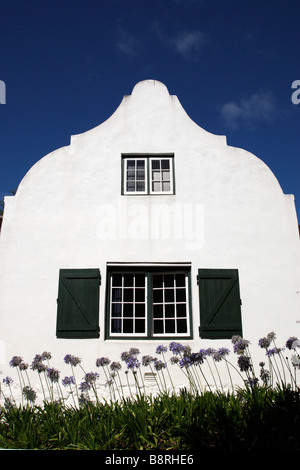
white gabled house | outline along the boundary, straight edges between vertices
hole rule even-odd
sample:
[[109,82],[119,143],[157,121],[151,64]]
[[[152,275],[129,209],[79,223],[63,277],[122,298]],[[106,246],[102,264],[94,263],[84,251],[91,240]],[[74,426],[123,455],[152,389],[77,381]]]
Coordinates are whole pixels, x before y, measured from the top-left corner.
[[300,249],[298,225],[293,196],[284,194],[275,176],[261,160],[247,151],[227,145],[225,137],[211,134],[201,128],[189,118],[176,96],[171,96],[162,82],[148,80],[138,83],[109,119],[90,131],[71,137],[70,145],[55,151],[38,161],[24,177],[15,196],[6,197],[0,244],[0,370],[4,371],[11,357],[20,354],[28,363],[38,352],[51,351],[54,363],[62,370],[64,356],[69,353],[81,357],[88,370],[94,367],[96,358],[104,356],[118,361],[123,351],[135,346],[144,354],[154,354],[157,346],[175,341],[190,345],[193,352],[205,347],[231,346],[232,335],[242,335],[256,347],[258,339],[274,330],[281,346],[291,336],[299,336],[300,304]]

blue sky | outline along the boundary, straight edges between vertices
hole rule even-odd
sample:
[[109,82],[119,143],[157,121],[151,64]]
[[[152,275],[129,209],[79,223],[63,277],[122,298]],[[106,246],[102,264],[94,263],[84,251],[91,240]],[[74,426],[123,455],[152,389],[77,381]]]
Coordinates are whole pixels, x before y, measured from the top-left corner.
[[[227,136],[228,145],[243,148],[253,153],[268,165],[279,181],[284,193],[295,195],[297,213],[300,221],[300,105],[300,92],[292,88],[293,82],[300,79],[300,0],[107,0],[11,1],[1,1],[0,54],[0,79],[6,84],[6,103],[0,105],[0,198],[16,187],[34,163],[53,150],[69,144],[71,135],[84,132],[100,124],[112,114],[126,94],[130,94],[135,84],[144,79],[162,80],[171,94],[176,94],[190,117],[201,127],[212,133]],[[298,100],[292,101],[292,93]]]

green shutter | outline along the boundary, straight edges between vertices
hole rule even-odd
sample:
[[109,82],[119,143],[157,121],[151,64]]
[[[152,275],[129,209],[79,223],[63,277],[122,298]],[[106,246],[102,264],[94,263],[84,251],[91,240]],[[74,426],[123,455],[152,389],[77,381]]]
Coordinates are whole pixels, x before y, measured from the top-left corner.
[[198,277],[200,304],[200,338],[223,339],[231,339],[233,335],[242,335],[241,306],[238,271],[237,269],[198,269]]
[[99,269],[61,269],[59,277],[59,283],[57,315],[57,338],[95,338],[99,337],[99,296],[100,274]]

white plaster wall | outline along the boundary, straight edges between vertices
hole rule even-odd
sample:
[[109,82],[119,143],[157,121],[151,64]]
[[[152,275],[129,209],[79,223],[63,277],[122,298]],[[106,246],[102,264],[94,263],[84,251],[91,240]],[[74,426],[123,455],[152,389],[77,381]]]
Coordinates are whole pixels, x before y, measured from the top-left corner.
[[[107,262],[186,262],[192,265],[192,301],[194,340],[184,341],[196,351],[203,347],[231,346],[229,341],[204,341],[199,339],[199,303],[196,276],[199,267],[239,268],[244,336],[251,341],[255,350],[259,338],[272,331],[276,332],[280,347],[291,336],[299,336],[300,304],[300,260],[298,227],[293,196],[284,194],[271,170],[258,158],[246,151],[228,146],[225,137],[210,134],[191,121],[176,96],[170,96],[166,87],[160,82],[148,80],[137,84],[130,96],[125,96],[116,112],[103,124],[83,134],[72,136],[70,145],[49,154],[34,165],[21,182],[16,195],[5,199],[5,212],[0,241],[0,335],[1,346],[0,370],[7,370],[7,364],[13,355],[22,355],[27,362],[31,362],[35,354],[47,350],[53,353],[53,362],[61,371],[64,367],[62,360],[67,352],[81,357],[88,370],[95,368],[95,359],[103,355],[119,361],[120,353],[134,345],[140,347],[142,354],[153,354],[159,341],[104,341],[104,317]],[[100,296],[100,338],[85,340],[58,340],[55,336],[59,268],[100,268],[102,277]],[[121,153],[175,153],[176,194],[171,196],[121,196]],[[150,229],[161,219],[164,223],[160,237]],[[171,213],[178,217],[167,224],[167,215]],[[258,350],[257,359],[264,353]]]

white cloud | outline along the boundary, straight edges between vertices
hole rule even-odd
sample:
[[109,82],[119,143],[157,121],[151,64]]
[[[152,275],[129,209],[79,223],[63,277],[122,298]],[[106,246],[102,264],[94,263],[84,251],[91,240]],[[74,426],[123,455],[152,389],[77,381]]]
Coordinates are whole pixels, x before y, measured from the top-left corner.
[[232,129],[236,129],[241,125],[253,126],[262,123],[270,123],[274,118],[276,111],[275,100],[270,92],[253,93],[248,99],[241,99],[239,103],[233,102],[229,102],[223,105],[221,109],[221,116],[226,126]]
[[172,49],[182,57],[186,59],[193,59],[197,58],[202,51],[203,47],[207,44],[209,38],[207,34],[199,30],[187,30],[179,32],[177,35],[172,36],[164,31],[161,27],[158,22],[153,25],[153,30],[163,45],[168,47]]
[[136,38],[121,27],[120,26],[118,34],[117,47],[120,52],[124,54],[130,58],[132,58],[137,55],[140,49],[140,43]]
[[200,31],[184,31],[174,38],[170,40],[175,46],[177,52],[182,56],[186,58],[190,58],[196,54],[197,56],[200,52],[207,41],[207,35]]

